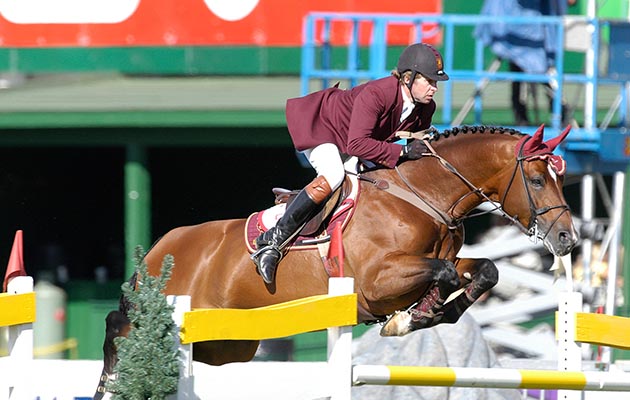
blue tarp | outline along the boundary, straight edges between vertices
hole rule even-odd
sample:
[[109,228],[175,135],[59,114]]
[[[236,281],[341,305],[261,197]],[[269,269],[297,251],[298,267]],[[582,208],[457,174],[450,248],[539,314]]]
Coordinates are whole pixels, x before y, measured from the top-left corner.
[[497,17],[496,22],[492,24],[479,24],[475,30],[475,37],[481,39],[485,46],[490,47],[493,53],[500,58],[512,61],[527,73],[546,73],[554,64],[557,29],[549,24],[531,23],[524,24],[499,22],[501,16],[523,17],[558,16],[565,15],[567,8],[567,0],[485,0],[480,14]]

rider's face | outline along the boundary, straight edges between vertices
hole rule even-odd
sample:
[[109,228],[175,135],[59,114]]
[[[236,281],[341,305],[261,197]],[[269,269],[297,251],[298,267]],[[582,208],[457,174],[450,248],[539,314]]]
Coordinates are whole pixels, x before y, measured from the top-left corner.
[[430,102],[433,98],[438,89],[436,81],[425,77],[421,74],[417,74],[413,84],[411,88],[411,93],[416,102],[419,103],[426,104]]

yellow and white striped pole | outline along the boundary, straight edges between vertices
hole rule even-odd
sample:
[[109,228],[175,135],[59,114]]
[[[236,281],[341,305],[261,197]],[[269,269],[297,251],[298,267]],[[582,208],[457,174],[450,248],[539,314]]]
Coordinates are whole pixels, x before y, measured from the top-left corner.
[[580,372],[545,370],[525,370],[494,368],[465,368],[431,367],[368,365],[358,365],[353,367],[353,385],[390,385],[423,386],[501,388],[526,389],[556,389],[602,391],[630,391],[630,378],[628,374],[608,372]]

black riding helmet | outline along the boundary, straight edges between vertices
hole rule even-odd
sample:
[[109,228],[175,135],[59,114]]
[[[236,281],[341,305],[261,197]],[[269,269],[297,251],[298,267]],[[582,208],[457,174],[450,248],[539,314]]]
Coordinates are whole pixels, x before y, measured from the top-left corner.
[[437,81],[446,81],[450,77],[443,71],[443,59],[439,51],[429,44],[421,43],[416,43],[409,46],[403,51],[398,60],[397,69],[398,73],[402,75],[406,71],[412,71],[412,76],[410,81],[407,85],[410,90],[418,72],[427,78]]

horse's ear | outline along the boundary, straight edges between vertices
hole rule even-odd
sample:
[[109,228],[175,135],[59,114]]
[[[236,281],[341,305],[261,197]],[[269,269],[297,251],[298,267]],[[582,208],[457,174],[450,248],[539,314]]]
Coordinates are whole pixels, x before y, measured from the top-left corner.
[[543,154],[552,153],[557,146],[564,140],[570,131],[571,127],[569,124],[560,135],[543,143],[544,129],[544,124],[539,127],[531,138],[531,139],[525,142],[522,149],[522,155],[527,156],[537,154]]
[[550,150],[552,152],[566,137],[570,131],[571,129],[571,125],[567,125],[567,126],[562,132],[560,135],[545,142],[545,143]]
[[536,153],[540,149],[543,144],[544,128],[544,124],[539,126],[539,127],[531,138],[525,142],[522,148],[522,154],[526,156]]
[[535,132],[532,138],[529,142],[529,147],[531,146],[532,149],[536,149],[540,148],[541,144],[543,143],[544,133],[544,124],[541,124]]

